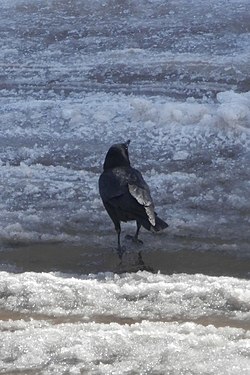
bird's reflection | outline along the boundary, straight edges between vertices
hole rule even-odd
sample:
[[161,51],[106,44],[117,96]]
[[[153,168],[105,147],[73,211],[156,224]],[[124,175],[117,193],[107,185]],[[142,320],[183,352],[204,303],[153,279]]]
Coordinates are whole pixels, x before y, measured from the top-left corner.
[[147,271],[155,274],[155,270],[148,263],[147,265],[143,259],[142,252],[143,251],[135,252],[137,251],[129,252],[126,251],[123,255],[122,258],[119,263],[117,269],[118,267],[117,272],[120,273],[130,272]]

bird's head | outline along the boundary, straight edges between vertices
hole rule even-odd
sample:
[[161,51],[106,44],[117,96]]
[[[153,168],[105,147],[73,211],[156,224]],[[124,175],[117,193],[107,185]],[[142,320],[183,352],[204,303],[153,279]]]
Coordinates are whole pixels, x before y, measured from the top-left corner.
[[130,143],[130,140],[127,140],[125,143],[115,144],[111,146],[106,155],[104,164],[103,166],[104,170],[115,168],[115,167],[130,166],[130,164],[128,152],[128,147]]

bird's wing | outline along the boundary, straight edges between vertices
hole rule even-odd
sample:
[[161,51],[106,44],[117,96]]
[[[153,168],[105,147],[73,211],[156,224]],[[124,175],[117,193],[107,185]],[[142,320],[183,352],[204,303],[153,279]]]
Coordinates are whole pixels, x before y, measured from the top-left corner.
[[111,170],[110,171],[106,171],[102,173],[99,179],[99,189],[102,200],[105,202],[109,201],[111,199],[118,197],[122,195],[126,192],[127,188],[127,186],[123,183],[121,183],[121,180],[119,174],[115,173]]
[[136,199],[138,203],[144,207],[150,222],[154,227],[155,225],[155,216],[153,200],[152,199],[149,188],[147,184],[138,170],[131,168],[130,171],[128,181],[128,188],[131,195]]
[[[99,189],[102,200],[107,203],[118,204],[120,208],[122,207],[124,211],[140,212],[143,207],[152,226],[155,226],[155,215],[153,202],[148,185],[144,180],[140,172],[134,168],[128,167],[130,168],[115,168],[111,170],[103,172],[99,180]],[[137,207],[133,204],[133,200],[129,200],[129,197],[133,197],[139,205]]]

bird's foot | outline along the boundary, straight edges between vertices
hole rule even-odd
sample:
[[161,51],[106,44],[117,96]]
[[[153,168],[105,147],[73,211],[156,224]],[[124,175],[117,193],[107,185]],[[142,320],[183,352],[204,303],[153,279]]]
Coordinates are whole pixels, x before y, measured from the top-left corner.
[[143,241],[138,238],[138,237],[130,235],[126,235],[125,238],[125,239],[132,240],[134,243],[142,245],[143,243]]

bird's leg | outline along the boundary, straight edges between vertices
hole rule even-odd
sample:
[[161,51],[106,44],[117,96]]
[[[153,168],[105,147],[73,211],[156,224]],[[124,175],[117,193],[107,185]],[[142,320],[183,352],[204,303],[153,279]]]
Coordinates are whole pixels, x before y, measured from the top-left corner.
[[118,249],[122,248],[121,247],[120,239],[121,229],[119,228],[120,229],[116,229],[117,234],[118,238]]
[[118,223],[117,225],[116,223],[115,229],[117,233],[118,239],[118,245],[117,252],[120,259],[122,259],[122,256],[125,250],[124,249],[121,245],[120,238],[121,230],[120,223]]
[[134,242],[139,244],[143,244],[143,241],[138,238],[139,233],[141,226],[141,224],[137,221],[136,220],[137,228],[136,232],[134,236],[128,235],[126,235],[126,239],[130,239]]
[[136,242],[138,242],[142,244],[143,244],[143,241],[139,239],[138,238],[139,233],[141,226],[141,225],[137,220],[136,224],[137,222],[137,228],[136,233],[134,237]]

